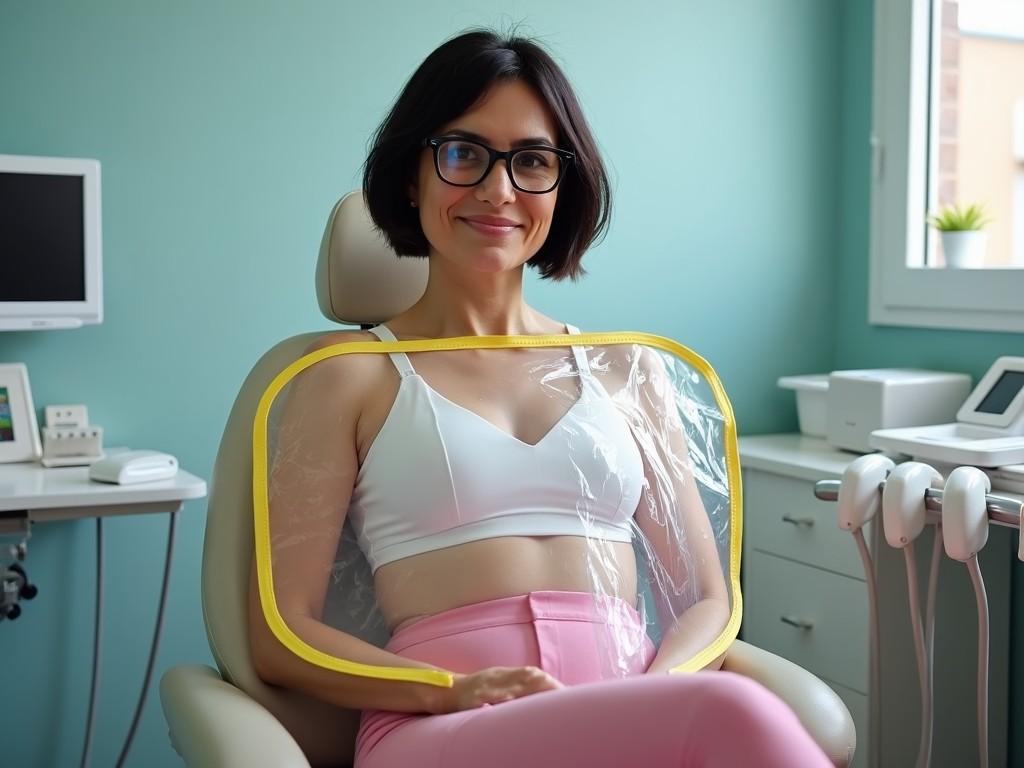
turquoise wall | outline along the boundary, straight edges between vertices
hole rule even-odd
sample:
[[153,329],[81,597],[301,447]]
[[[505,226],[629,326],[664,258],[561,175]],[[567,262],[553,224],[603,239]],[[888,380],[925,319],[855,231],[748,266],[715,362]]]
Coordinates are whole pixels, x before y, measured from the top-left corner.
[[[835,261],[839,227],[840,145],[841,5],[815,0],[585,4],[483,0],[430,4],[401,0],[356,4],[337,2],[0,2],[0,153],[93,157],[102,161],[106,314],[104,324],[73,331],[0,334],[0,360],[27,363],[36,404],[84,402],[112,445],[159,448],[175,453],[187,470],[208,479],[219,436],[237,387],[256,358],[278,339],[328,325],[315,308],[313,268],[324,221],[335,199],[357,185],[368,138],[412,70],[439,41],[470,25],[520,22],[552,47],[575,83],[609,163],[617,197],[611,233],[586,261],[590,275],[578,285],[528,284],[528,296],[541,310],[592,330],[637,329],[674,336],[707,357],[723,377],[744,432],[784,431],[795,426],[792,399],[773,386],[778,375],[824,370],[832,362],[837,333]],[[41,593],[17,621],[0,625],[7,716],[0,719],[4,766],[76,765],[83,737],[90,669],[94,578],[94,524],[83,521],[36,526],[27,566]],[[104,663],[93,764],[111,766],[128,725],[146,660],[165,543],[166,519],[140,517],[107,520]],[[199,604],[199,570],[205,507],[190,502],[181,520],[160,670],[177,663],[209,661]],[[129,763],[136,766],[175,765],[156,696],[152,694]],[[861,310],[839,296],[843,349],[856,349]]]
[[[875,326],[868,323],[870,196],[870,154],[868,140],[871,126],[872,6],[870,0],[848,0],[842,9],[841,142],[839,257],[835,270],[836,340],[832,368],[914,367],[967,372],[977,381],[999,355],[1024,355],[1024,334],[958,331]],[[1016,648],[1024,634],[1024,569],[1013,569],[1011,647]],[[1011,655],[1010,722],[1015,722],[1024,700],[1024,669]],[[1013,765],[1024,765],[1024,733],[1010,727],[1010,757]]]

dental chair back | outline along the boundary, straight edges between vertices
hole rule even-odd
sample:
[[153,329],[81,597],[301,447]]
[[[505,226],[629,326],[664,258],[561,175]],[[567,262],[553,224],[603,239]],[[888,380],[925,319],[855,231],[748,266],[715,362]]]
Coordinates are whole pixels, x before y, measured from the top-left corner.
[[[274,376],[305,354],[310,344],[329,329],[284,340],[265,354],[250,372],[234,403],[223,434],[211,479],[202,573],[203,612],[210,646],[222,679],[206,666],[180,665],[166,671],[161,682],[161,698],[172,742],[189,766],[221,765],[236,768],[255,766],[351,766],[360,712],[336,707],[297,692],[266,685],[255,672],[248,637],[248,611],[261,609],[247,602],[254,549],[253,466],[253,422],[259,402]],[[401,313],[421,296],[429,273],[427,259],[397,258],[371,225],[360,192],[344,197],[331,213],[322,242],[317,271],[317,293],[322,312],[332,321],[354,325],[377,324]],[[849,766],[856,741],[852,718],[840,698],[823,682],[796,665],[737,640],[730,645],[723,668],[758,681],[780,696],[793,710],[837,766]],[[329,590],[323,614],[327,623],[368,640],[366,615],[344,603],[354,592],[344,580]],[[357,558],[363,555],[343,531],[342,547],[349,546]],[[370,574],[364,558],[362,574]]]
[[[360,712],[336,707],[302,694],[266,685],[255,673],[248,640],[248,592],[253,550],[252,459],[252,426],[257,405],[270,380],[290,363],[302,356],[311,342],[323,333],[314,332],[289,338],[269,350],[253,368],[237,396],[226,425],[213,470],[203,556],[202,595],[204,618],[211,650],[222,676],[275,714],[300,745],[312,764],[350,765]],[[316,273],[317,294],[322,313],[332,321],[351,325],[376,324],[401,313],[419,298],[426,286],[427,259],[398,258],[371,225],[360,192],[353,192],[342,199],[331,212],[323,238]]]

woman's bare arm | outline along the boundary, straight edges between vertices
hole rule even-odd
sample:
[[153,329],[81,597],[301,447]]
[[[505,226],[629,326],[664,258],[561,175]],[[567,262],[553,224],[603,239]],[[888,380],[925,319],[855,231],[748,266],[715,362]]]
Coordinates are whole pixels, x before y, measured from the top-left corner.
[[[304,643],[337,658],[370,665],[421,668],[431,667],[386,651],[322,623],[322,612],[331,570],[358,469],[356,430],[362,398],[373,378],[374,362],[364,355],[331,357],[293,378],[274,435],[276,445],[270,469],[269,493],[275,601],[285,623]],[[358,709],[373,708],[410,712],[445,712],[448,689],[428,684],[390,681],[339,673],[305,661],[283,646],[268,627],[261,606],[254,562],[250,583],[249,610],[250,641],[255,669],[265,682],[301,691],[337,705]],[[365,334],[335,334],[317,343],[311,350],[333,343],[365,339]]]
[[[652,350],[642,349],[633,364],[639,367],[640,376],[629,379],[638,382],[623,400],[636,410],[630,422],[638,425],[637,436],[644,462],[647,485],[635,515],[638,526],[656,556],[664,583],[653,588],[665,592],[671,614],[657,654],[647,672],[666,672],[691,658],[710,645],[726,625],[730,615],[729,595],[718,552],[717,543],[693,473],[685,431],[674,400],[675,387],[668,377],[662,362]],[[709,664],[707,668],[720,668],[723,657]]]

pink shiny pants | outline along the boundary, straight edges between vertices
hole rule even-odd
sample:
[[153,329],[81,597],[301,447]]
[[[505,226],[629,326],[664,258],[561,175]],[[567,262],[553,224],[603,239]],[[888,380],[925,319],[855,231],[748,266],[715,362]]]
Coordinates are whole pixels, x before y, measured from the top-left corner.
[[[395,634],[386,649],[461,674],[492,666],[539,666],[568,687],[535,694],[495,705],[443,715],[423,715],[376,711],[364,711],[357,743],[356,768],[478,768],[541,768],[578,765],[596,768],[710,766],[811,767],[831,765],[788,707],[772,693],[755,682],[727,672],[705,672],[689,675],[643,675],[655,653],[634,610],[620,601],[611,606],[612,621],[602,621],[591,594],[573,592],[538,592],[465,606],[426,618]],[[625,654],[610,652],[612,636],[624,636],[644,639]]]

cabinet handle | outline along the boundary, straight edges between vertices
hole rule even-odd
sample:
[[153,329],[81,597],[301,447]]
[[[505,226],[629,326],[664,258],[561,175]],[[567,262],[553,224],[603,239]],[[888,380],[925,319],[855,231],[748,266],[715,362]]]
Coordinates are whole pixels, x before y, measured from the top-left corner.
[[814,526],[815,522],[814,518],[797,518],[787,514],[782,516],[782,521],[801,527],[805,527],[809,528]]
[[813,629],[814,623],[808,620],[796,618],[788,616],[781,616],[780,619],[783,623],[805,631],[809,631]]

